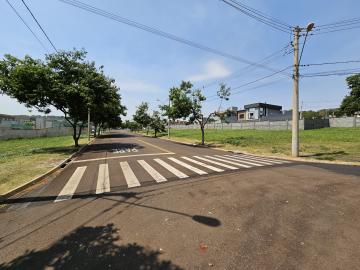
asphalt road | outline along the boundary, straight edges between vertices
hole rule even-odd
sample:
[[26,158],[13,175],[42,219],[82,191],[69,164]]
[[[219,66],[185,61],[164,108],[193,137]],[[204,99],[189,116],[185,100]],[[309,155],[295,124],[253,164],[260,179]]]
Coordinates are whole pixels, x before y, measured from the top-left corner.
[[82,153],[53,177],[4,202],[0,215],[0,269],[360,269],[360,167],[307,163],[265,158],[179,144],[167,141],[117,132],[99,138]]

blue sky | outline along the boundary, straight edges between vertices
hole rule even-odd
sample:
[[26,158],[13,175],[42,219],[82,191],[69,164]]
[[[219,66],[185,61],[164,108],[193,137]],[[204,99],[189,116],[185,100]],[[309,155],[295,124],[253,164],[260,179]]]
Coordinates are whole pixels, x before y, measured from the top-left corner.
[[[148,101],[152,109],[156,109],[159,104],[166,102],[169,88],[178,85],[183,80],[191,80],[197,88],[214,83],[203,90],[206,96],[217,94],[218,82],[224,81],[232,88],[267,75],[273,72],[259,68],[243,73],[235,79],[227,80],[227,76],[233,76],[246,66],[245,64],[178,43],[70,6],[56,0],[26,0],[28,4],[58,49],[85,48],[88,52],[88,58],[105,67],[106,73],[115,79],[121,90],[122,100],[128,109],[128,119],[133,114],[137,105],[142,101]],[[104,1],[90,0],[86,3],[201,44],[256,62],[289,44],[291,36],[273,29],[250,18],[218,0],[110,0]],[[312,20],[317,25],[357,17],[360,9],[360,2],[356,0],[304,0],[300,1],[276,0],[271,1],[259,0],[243,0],[242,2],[290,24],[304,26]],[[347,60],[358,60],[360,44],[359,29],[309,37],[302,60],[302,64]],[[22,58],[26,54],[42,59],[46,52],[10,8],[5,1],[0,1],[0,33],[2,38],[0,44],[0,56],[9,53]],[[223,106],[233,106],[242,107],[245,103],[264,102],[282,105],[285,110],[291,107],[292,80],[281,74],[237,90],[245,92],[233,96]],[[329,107],[337,107],[348,90],[345,81],[345,75],[332,77],[305,78],[300,81],[300,99],[305,110]],[[5,96],[0,96],[0,113],[15,114],[30,114],[24,106]],[[9,0],[28,23],[51,52],[53,50],[19,0]],[[281,56],[267,65],[275,69],[281,69],[293,64],[293,55]],[[357,67],[357,64],[338,66],[326,66],[302,69],[302,73]],[[205,112],[214,111],[220,105],[217,99],[204,103]],[[266,83],[270,84],[257,89],[246,90]],[[52,114],[62,115],[53,110]]]

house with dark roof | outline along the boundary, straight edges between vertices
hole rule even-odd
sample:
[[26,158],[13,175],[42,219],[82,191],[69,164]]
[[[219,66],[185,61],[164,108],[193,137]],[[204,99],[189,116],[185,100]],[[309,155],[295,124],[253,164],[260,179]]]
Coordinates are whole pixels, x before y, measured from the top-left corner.
[[249,104],[244,106],[244,109],[240,110],[237,111],[237,121],[252,120],[259,120],[264,118],[266,119],[270,119],[274,117],[278,117],[282,115],[282,106],[265,103],[252,103],[254,104]]

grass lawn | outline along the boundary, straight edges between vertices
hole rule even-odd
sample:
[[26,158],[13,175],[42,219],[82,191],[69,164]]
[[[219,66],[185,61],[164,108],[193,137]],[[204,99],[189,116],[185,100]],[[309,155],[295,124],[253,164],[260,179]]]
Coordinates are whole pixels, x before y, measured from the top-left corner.
[[[336,160],[343,161],[360,162],[360,128],[325,128],[320,129],[300,131],[300,156],[326,160]],[[208,129],[205,134],[205,140],[207,144],[219,146],[227,149],[242,150],[250,153],[265,154],[284,156],[290,155],[291,151],[291,131],[283,130],[220,130]],[[197,130],[171,130],[171,137],[185,142],[201,143],[201,131]]]
[[[52,168],[67,157],[77,149],[73,147],[73,141],[72,136],[62,136],[58,137],[46,137],[26,139],[13,139],[0,141],[0,195],[44,173]],[[79,140],[80,145],[86,143],[88,140],[84,137]]]

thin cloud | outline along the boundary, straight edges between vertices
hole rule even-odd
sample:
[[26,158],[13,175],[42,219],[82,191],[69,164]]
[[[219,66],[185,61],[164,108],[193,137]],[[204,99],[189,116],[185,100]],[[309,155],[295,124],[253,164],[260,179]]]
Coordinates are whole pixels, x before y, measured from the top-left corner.
[[129,92],[148,93],[157,93],[161,91],[161,88],[158,86],[153,84],[140,81],[130,81],[128,82],[124,82],[120,84],[120,88],[122,92]]
[[212,60],[207,62],[204,67],[204,72],[199,74],[192,75],[186,78],[186,80],[193,82],[197,82],[210,80],[214,79],[223,78],[228,76],[232,73],[231,72],[222,62]]

